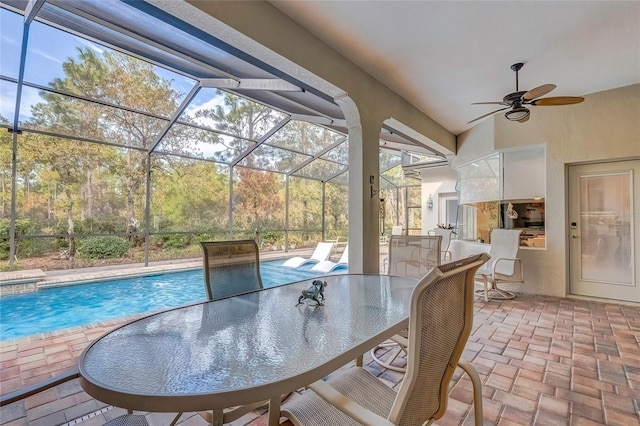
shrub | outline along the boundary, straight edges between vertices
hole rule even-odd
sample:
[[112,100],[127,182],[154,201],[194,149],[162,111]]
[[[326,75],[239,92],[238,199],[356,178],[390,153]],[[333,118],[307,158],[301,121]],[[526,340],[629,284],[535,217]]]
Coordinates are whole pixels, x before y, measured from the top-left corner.
[[282,239],[282,235],[279,233],[271,231],[267,231],[269,232],[265,232],[262,236],[262,241],[267,244],[272,245],[276,244],[278,241]]
[[161,238],[163,243],[163,247],[167,249],[181,249],[186,247],[191,241],[191,236],[182,234],[177,235],[173,234],[163,235]]
[[41,238],[33,238],[29,239],[22,239],[18,241],[18,254],[23,257],[39,257],[52,252],[55,243],[49,239]]
[[[7,237],[0,238],[0,259],[5,260],[9,259],[10,243],[9,235],[10,233],[10,223],[9,219],[2,219],[0,222],[0,235]],[[30,232],[32,227],[30,221],[27,219],[16,219],[15,226],[16,238],[18,242],[21,235],[26,234]]]
[[76,242],[76,246],[78,254],[85,258],[94,259],[101,259],[122,257],[129,251],[129,242],[123,238],[112,236],[104,236],[100,237],[95,237],[79,239]]

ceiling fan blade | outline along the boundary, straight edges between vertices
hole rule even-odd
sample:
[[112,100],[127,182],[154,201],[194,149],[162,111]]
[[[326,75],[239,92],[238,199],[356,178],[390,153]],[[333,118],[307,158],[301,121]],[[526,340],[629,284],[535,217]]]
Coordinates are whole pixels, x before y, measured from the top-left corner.
[[558,97],[553,97],[538,99],[534,100],[530,102],[531,105],[540,106],[559,106],[564,105],[575,104],[580,103],[584,101],[584,97],[575,97],[562,96]]
[[471,105],[492,104],[495,105],[507,105],[503,103],[505,102],[499,101],[494,101],[492,102],[479,102],[471,103]]
[[467,123],[468,124],[472,123],[486,117],[491,115],[497,112],[505,110],[511,108],[509,107],[505,107],[491,112],[483,115],[472,120]]
[[532,100],[540,97],[545,95],[555,89],[557,86],[553,84],[544,84],[528,91],[524,94],[522,98],[526,101]]

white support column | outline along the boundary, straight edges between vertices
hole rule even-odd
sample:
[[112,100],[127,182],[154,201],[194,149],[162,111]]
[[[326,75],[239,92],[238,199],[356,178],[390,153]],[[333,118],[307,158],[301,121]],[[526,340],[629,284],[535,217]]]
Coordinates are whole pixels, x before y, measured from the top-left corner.
[[349,131],[349,270],[353,273],[379,273],[379,198],[377,192],[379,188],[379,136],[382,122],[367,116],[361,115],[352,100],[346,96],[336,100],[347,116],[347,124]]

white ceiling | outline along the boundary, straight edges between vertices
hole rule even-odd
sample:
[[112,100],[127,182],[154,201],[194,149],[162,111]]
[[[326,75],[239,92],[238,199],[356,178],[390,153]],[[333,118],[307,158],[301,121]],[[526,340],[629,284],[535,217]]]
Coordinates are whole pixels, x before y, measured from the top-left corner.
[[[499,101],[507,94],[515,91],[515,74],[509,67],[514,63],[524,61],[525,65],[519,74],[520,90],[528,90],[546,83],[556,84],[557,88],[547,96],[580,96],[640,82],[640,1],[632,1],[398,1],[291,1],[271,0],[275,6],[388,86],[453,133],[458,134],[472,127],[468,121],[498,108],[494,105],[469,105],[473,102]],[[539,107],[532,107],[531,121],[535,119],[535,109]],[[571,108],[571,106],[557,106],[552,108]]]

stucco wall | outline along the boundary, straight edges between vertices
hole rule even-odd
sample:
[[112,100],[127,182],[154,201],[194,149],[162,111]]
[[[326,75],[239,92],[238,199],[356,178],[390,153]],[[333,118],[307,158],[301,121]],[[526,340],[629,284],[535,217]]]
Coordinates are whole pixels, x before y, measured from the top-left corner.
[[508,122],[500,113],[458,137],[458,154],[457,163],[466,162],[491,152],[487,150],[539,144],[546,144],[546,203],[545,207],[546,229],[546,250],[520,250],[525,265],[526,283],[518,288],[520,291],[564,297],[567,293],[567,249],[568,245],[566,168],[571,163],[598,162],[620,159],[640,158],[640,84],[630,86],[601,92],[585,96],[585,102],[576,105],[553,107],[532,107],[531,118],[527,123]]
[[[422,182],[421,189],[422,217],[422,233],[426,234],[427,231],[436,227],[439,222],[438,218],[440,207],[439,193],[454,193],[457,176],[456,170],[446,166],[436,168],[425,168],[420,170],[421,178]],[[427,198],[431,195],[433,202],[433,209],[429,211],[426,207]]]

